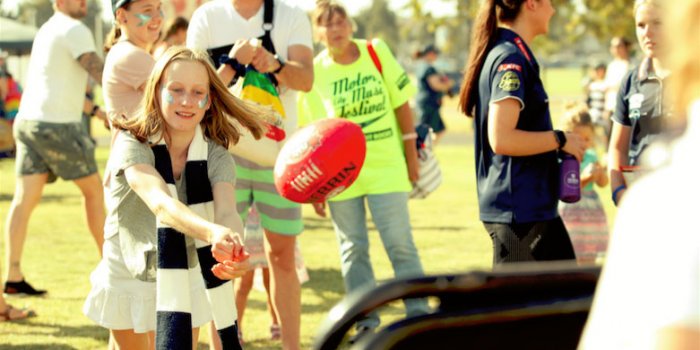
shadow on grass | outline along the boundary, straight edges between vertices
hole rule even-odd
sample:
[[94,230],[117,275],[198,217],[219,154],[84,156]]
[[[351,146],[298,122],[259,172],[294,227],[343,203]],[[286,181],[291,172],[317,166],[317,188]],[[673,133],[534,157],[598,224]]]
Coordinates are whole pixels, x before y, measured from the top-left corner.
[[59,344],[43,344],[21,345],[16,345],[0,344],[0,350],[12,350],[16,349],[29,350],[41,350],[45,349],[49,350],[73,350],[78,348],[67,345]]
[[320,229],[333,231],[332,221],[328,218],[322,218],[314,215],[312,216],[303,216],[305,230],[311,230]]
[[[12,323],[22,324],[23,328],[22,335],[38,337],[75,338],[91,338],[103,342],[107,344],[109,337],[108,331],[104,328],[96,325],[90,326],[67,326],[54,323],[43,323],[34,321],[16,321]],[[47,344],[19,344],[15,345],[9,344],[0,344],[0,350],[9,349],[25,349],[29,350],[54,349],[58,350],[75,349],[80,348],[64,344],[49,343]]]
[[302,288],[309,289],[318,292],[333,292],[342,295],[344,294],[343,279],[340,270],[336,268],[319,268],[317,269],[312,268],[308,269],[309,281],[302,285]]
[[450,231],[452,232],[465,231],[465,228],[461,226],[428,226],[416,225],[412,225],[412,231],[416,232],[417,231]]
[[[74,197],[79,196],[78,194],[62,195],[43,194],[41,198],[41,202],[62,202],[68,200],[74,200]],[[9,202],[13,200],[13,194],[2,193],[0,196],[0,202],[4,201]]]

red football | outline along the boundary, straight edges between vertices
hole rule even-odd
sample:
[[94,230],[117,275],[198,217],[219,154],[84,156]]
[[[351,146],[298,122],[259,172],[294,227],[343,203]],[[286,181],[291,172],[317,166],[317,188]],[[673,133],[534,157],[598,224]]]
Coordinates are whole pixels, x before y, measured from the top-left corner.
[[284,197],[292,201],[300,203],[322,202],[340,193],[354,182],[359,174],[365,159],[366,151],[366,145],[364,135],[361,128],[356,124],[340,118],[327,118],[315,122],[299,130],[290,137],[279,153],[274,169],[275,185],[279,193]]

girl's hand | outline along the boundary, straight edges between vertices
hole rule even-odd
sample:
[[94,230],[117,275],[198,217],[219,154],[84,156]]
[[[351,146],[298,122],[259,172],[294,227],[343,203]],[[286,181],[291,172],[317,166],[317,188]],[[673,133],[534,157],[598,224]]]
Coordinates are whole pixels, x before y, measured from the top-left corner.
[[243,253],[243,241],[241,237],[238,233],[234,233],[231,229],[220,225],[215,225],[215,229],[212,231],[211,238],[211,249],[213,257],[219,262],[224,262]]
[[562,149],[563,151],[572,155],[581,163],[584,154],[586,150],[586,146],[585,142],[578,134],[570,132],[566,132],[566,139],[567,139],[566,143]]
[[324,202],[313,202],[312,205],[316,214],[320,216],[325,218],[327,214],[325,209],[326,207],[326,203]]
[[228,280],[241,277],[247,272],[251,270],[251,266],[248,260],[248,255],[246,254],[243,260],[238,262],[231,260],[224,261],[224,262],[215,264],[211,269],[212,273],[218,278],[224,280]]
[[247,65],[251,63],[253,59],[256,54],[257,48],[250,40],[238,39],[230,51],[228,56],[237,60],[240,64]]
[[586,166],[581,173],[581,178],[590,177],[591,177],[596,180],[598,171],[595,163],[591,163]]

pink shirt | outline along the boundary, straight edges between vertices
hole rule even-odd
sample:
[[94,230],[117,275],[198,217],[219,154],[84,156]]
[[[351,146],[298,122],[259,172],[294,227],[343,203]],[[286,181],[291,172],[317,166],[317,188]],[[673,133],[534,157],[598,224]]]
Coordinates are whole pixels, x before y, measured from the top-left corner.
[[113,120],[122,115],[129,119],[134,117],[139,111],[143,94],[143,86],[149,77],[155,62],[154,58],[146,51],[127,41],[120,41],[112,47],[106,57],[102,84],[104,101],[108,117]]

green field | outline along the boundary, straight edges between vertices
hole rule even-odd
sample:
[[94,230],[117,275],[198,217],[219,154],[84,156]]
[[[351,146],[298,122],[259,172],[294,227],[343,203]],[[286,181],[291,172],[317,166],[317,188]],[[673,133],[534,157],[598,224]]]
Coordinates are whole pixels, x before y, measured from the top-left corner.
[[[45,188],[43,200],[36,210],[30,223],[23,262],[23,269],[28,280],[40,288],[49,289],[49,295],[43,298],[26,298],[10,297],[9,301],[16,306],[32,306],[40,315],[27,321],[0,323],[0,349],[105,349],[109,333],[82,315],[81,308],[89,289],[89,274],[98,262],[98,255],[83,220],[81,198],[76,187],[70,183],[60,181]],[[491,252],[490,241],[478,219],[470,120],[456,113],[456,101],[449,100],[444,109],[450,134],[436,150],[442,165],[444,180],[442,187],[427,199],[411,201],[410,206],[415,240],[427,274],[454,273],[475,269],[489,269],[491,264]],[[316,217],[309,205],[304,207],[306,229],[299,239],[301,248],[311,280],[302,286],[302,347],[309,348],[319,325],[325,318],[328,312],[343,296],[336,239],[329,220]],[[254,290],[251,294],[244,324],[246,349],[279,349],[279,344],[268,340],[270,323],[265,304],[265,294]],[[13,160],[1,159],[0,164],[0,216],[5,219],[14,189]],[[562,74],[566,81],[557,84],[556,91],[551,91],[553,109],[574,93],[580,79],[572,71],[549,72],[548,76],[555,81],[554,76]],[[376,233],[371,231],[371,255],[377,277],[382,280],[392,278],[392,270]],[[400,305],[392,305],[385,313],[385,319],[400,317]],[[97,152],[101,170],[108,155],[108,149],[102,146]],[[200,336],[200,348],[205,349],[207,340]]]

